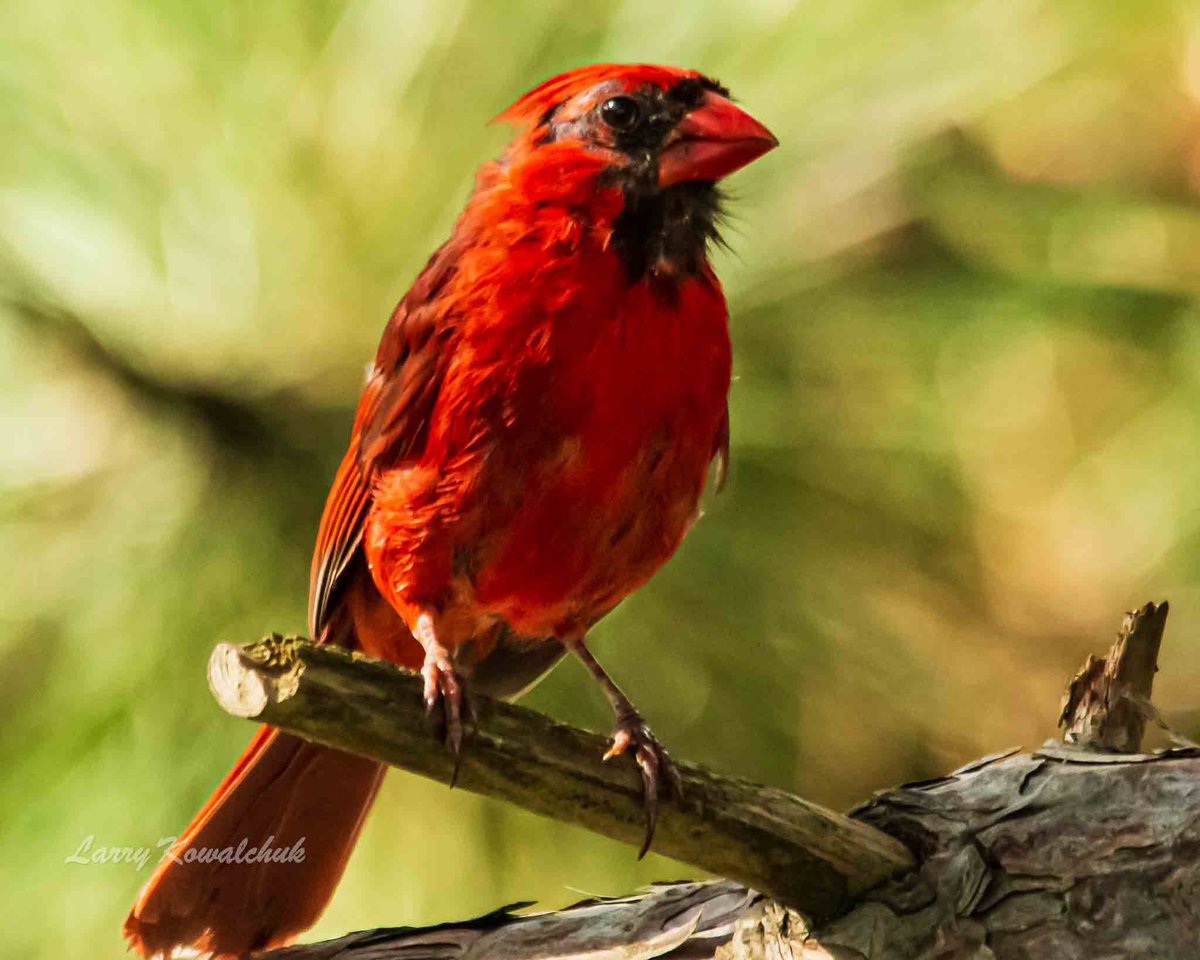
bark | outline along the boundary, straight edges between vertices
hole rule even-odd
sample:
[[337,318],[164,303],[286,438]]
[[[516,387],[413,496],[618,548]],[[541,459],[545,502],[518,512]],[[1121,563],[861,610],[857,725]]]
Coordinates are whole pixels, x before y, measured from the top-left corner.
[[910,843],[922,863],[918,871],[872,892],[844,916],[819,929],[806,957],[924,960],[1099,960],[1105,958],[1196,958],[1200,953],[1200,754],[1190,750],[1114,762],[1112,754],[1052,749],[986,760],[940,781],[899,788],[880,796],[855,813],[865,821]]

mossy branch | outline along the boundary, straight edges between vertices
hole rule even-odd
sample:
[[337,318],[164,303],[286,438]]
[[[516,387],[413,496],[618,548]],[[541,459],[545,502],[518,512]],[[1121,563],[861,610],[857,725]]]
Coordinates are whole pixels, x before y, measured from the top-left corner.
[[[900,842],[878,830],[774,788],[717,775],[698,766],[680,762],[684,799],[663,804],[653,850],[714,874],[736,880],[819,921],[836,915],[854,897],[914,865],[913,857]],[[391,665],[297,639],[274,635],[247,646],[219,645],[210,659],[209,682],[216,699],[228,713],[276,726],[290,733],[447,783],[453,775],[453,758],[434,735],[424,709],[420,677]],[[511,704],[481,699],[476,705],[477,727],[465,746],[457,783],[462,789],[507,801],[520,807],[637,846],[644,831],[640,777],[631,759],[602,763],[606,738],[554,722],[537,712]]]

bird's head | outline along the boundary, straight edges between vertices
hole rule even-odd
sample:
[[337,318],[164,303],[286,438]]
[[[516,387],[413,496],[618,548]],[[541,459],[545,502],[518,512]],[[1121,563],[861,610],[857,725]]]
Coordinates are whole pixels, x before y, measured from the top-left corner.
[[641,64],[596,64],[563,73],[532,89],[497,118],[524,128],[523,141],[531,146],[568,141],[603,159],[617,177],[634,181],[644,189],[660,189],[688,181],[717,181],[774,148],[778,142],[768,129],[729,100],[729,92],[717,82],[693,70]]
[[588,196],[619,198],[611,209],[610,244],[625,260],[630,278],[691,275],[703,270],[708,245],[716,239],[719,208],[716,183],[778,145],[768,129],[732,102],[725,87],[696,71],[652,65],[596,64],[560,74],[530,91],[496,118],[516,125],[521,132],[499,165],[537,202],[554,196],[573,209],[585,207]]

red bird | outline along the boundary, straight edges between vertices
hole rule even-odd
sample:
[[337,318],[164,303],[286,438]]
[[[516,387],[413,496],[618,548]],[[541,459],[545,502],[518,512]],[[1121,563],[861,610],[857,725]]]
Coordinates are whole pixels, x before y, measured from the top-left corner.
[[[350,444],[334,480],[319,528],[312,570],[309,626],[314,637],[422,671],[429,708],[440,706],[447,742],[457,752],[462,736],[464,684],[492,696],[514,697],[571,650],[601,684],[617,718],[610,756],[632,748],[645,780],[649,843],[661,775],[672,773],[668,758],[633,706],[584,646],[587,630],[670,558],[695,518],[711,463],[722,475],[728,446],[727,396],[731,365],[726,302],[707,258],[720,208],[716,182],[777,145],[768,130],[732,103],[724,87],[694,71],[659,66],[603,64],[573,70],[541,84],[500,115],[520,130],[499,160],[485,164],[450,238],[433,256],[389,320],[358,406]],[[147,957],[184,946],[228,957],[285,943],[314,923],[333,893],[384,772],[381,765],[262,728],[145,886],[123,928],[132,948]],[[252,848],[286,849],[302,840],[303,862],[248,856]]]

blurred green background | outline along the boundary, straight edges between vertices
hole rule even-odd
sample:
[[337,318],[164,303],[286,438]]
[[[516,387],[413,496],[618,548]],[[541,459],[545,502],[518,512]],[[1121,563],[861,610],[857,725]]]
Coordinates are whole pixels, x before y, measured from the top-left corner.
[[[842,807],[896,781],[939,773],[979,754],[1051,736],[1061,688],[1086,653],[1106,647],[1125,608],[1165,596],[1174,604],[1156,700],[1181,730],[1196,732],[1200,605],[1200,5],[1009,0],[743,0],[739,3],[400,2],[12,2],[0,7],[0,552],[10,560],[0,607],[0,899],[10,920],[3,952],[9,957],[120,956],[119,925],[148,868],[65,863],[88,835],[98,846],[153,845],[185,824],[252,732],[211,703],[202,672],[213,642],[303,629],[310,544],[365,367],[388,312],[451,224],[481,160],[498,152],[507,132],[485,122],[532,84],[561,69],[602,59],[678,62],[718,76],[779,136],[783,146],[732,181],[731,248],[715,255],[732,306],[735,355],[732,482],[669,566],[598,629],[596,648],[675,754]],[[463,794],[393,773],[318,936],[364,927],[460,918],[518,898],[559,905],[586,893],[616,894],[686,868]],[[577,665],[566,662],[527,701],[563,719],[607,730],[604,703]]]

